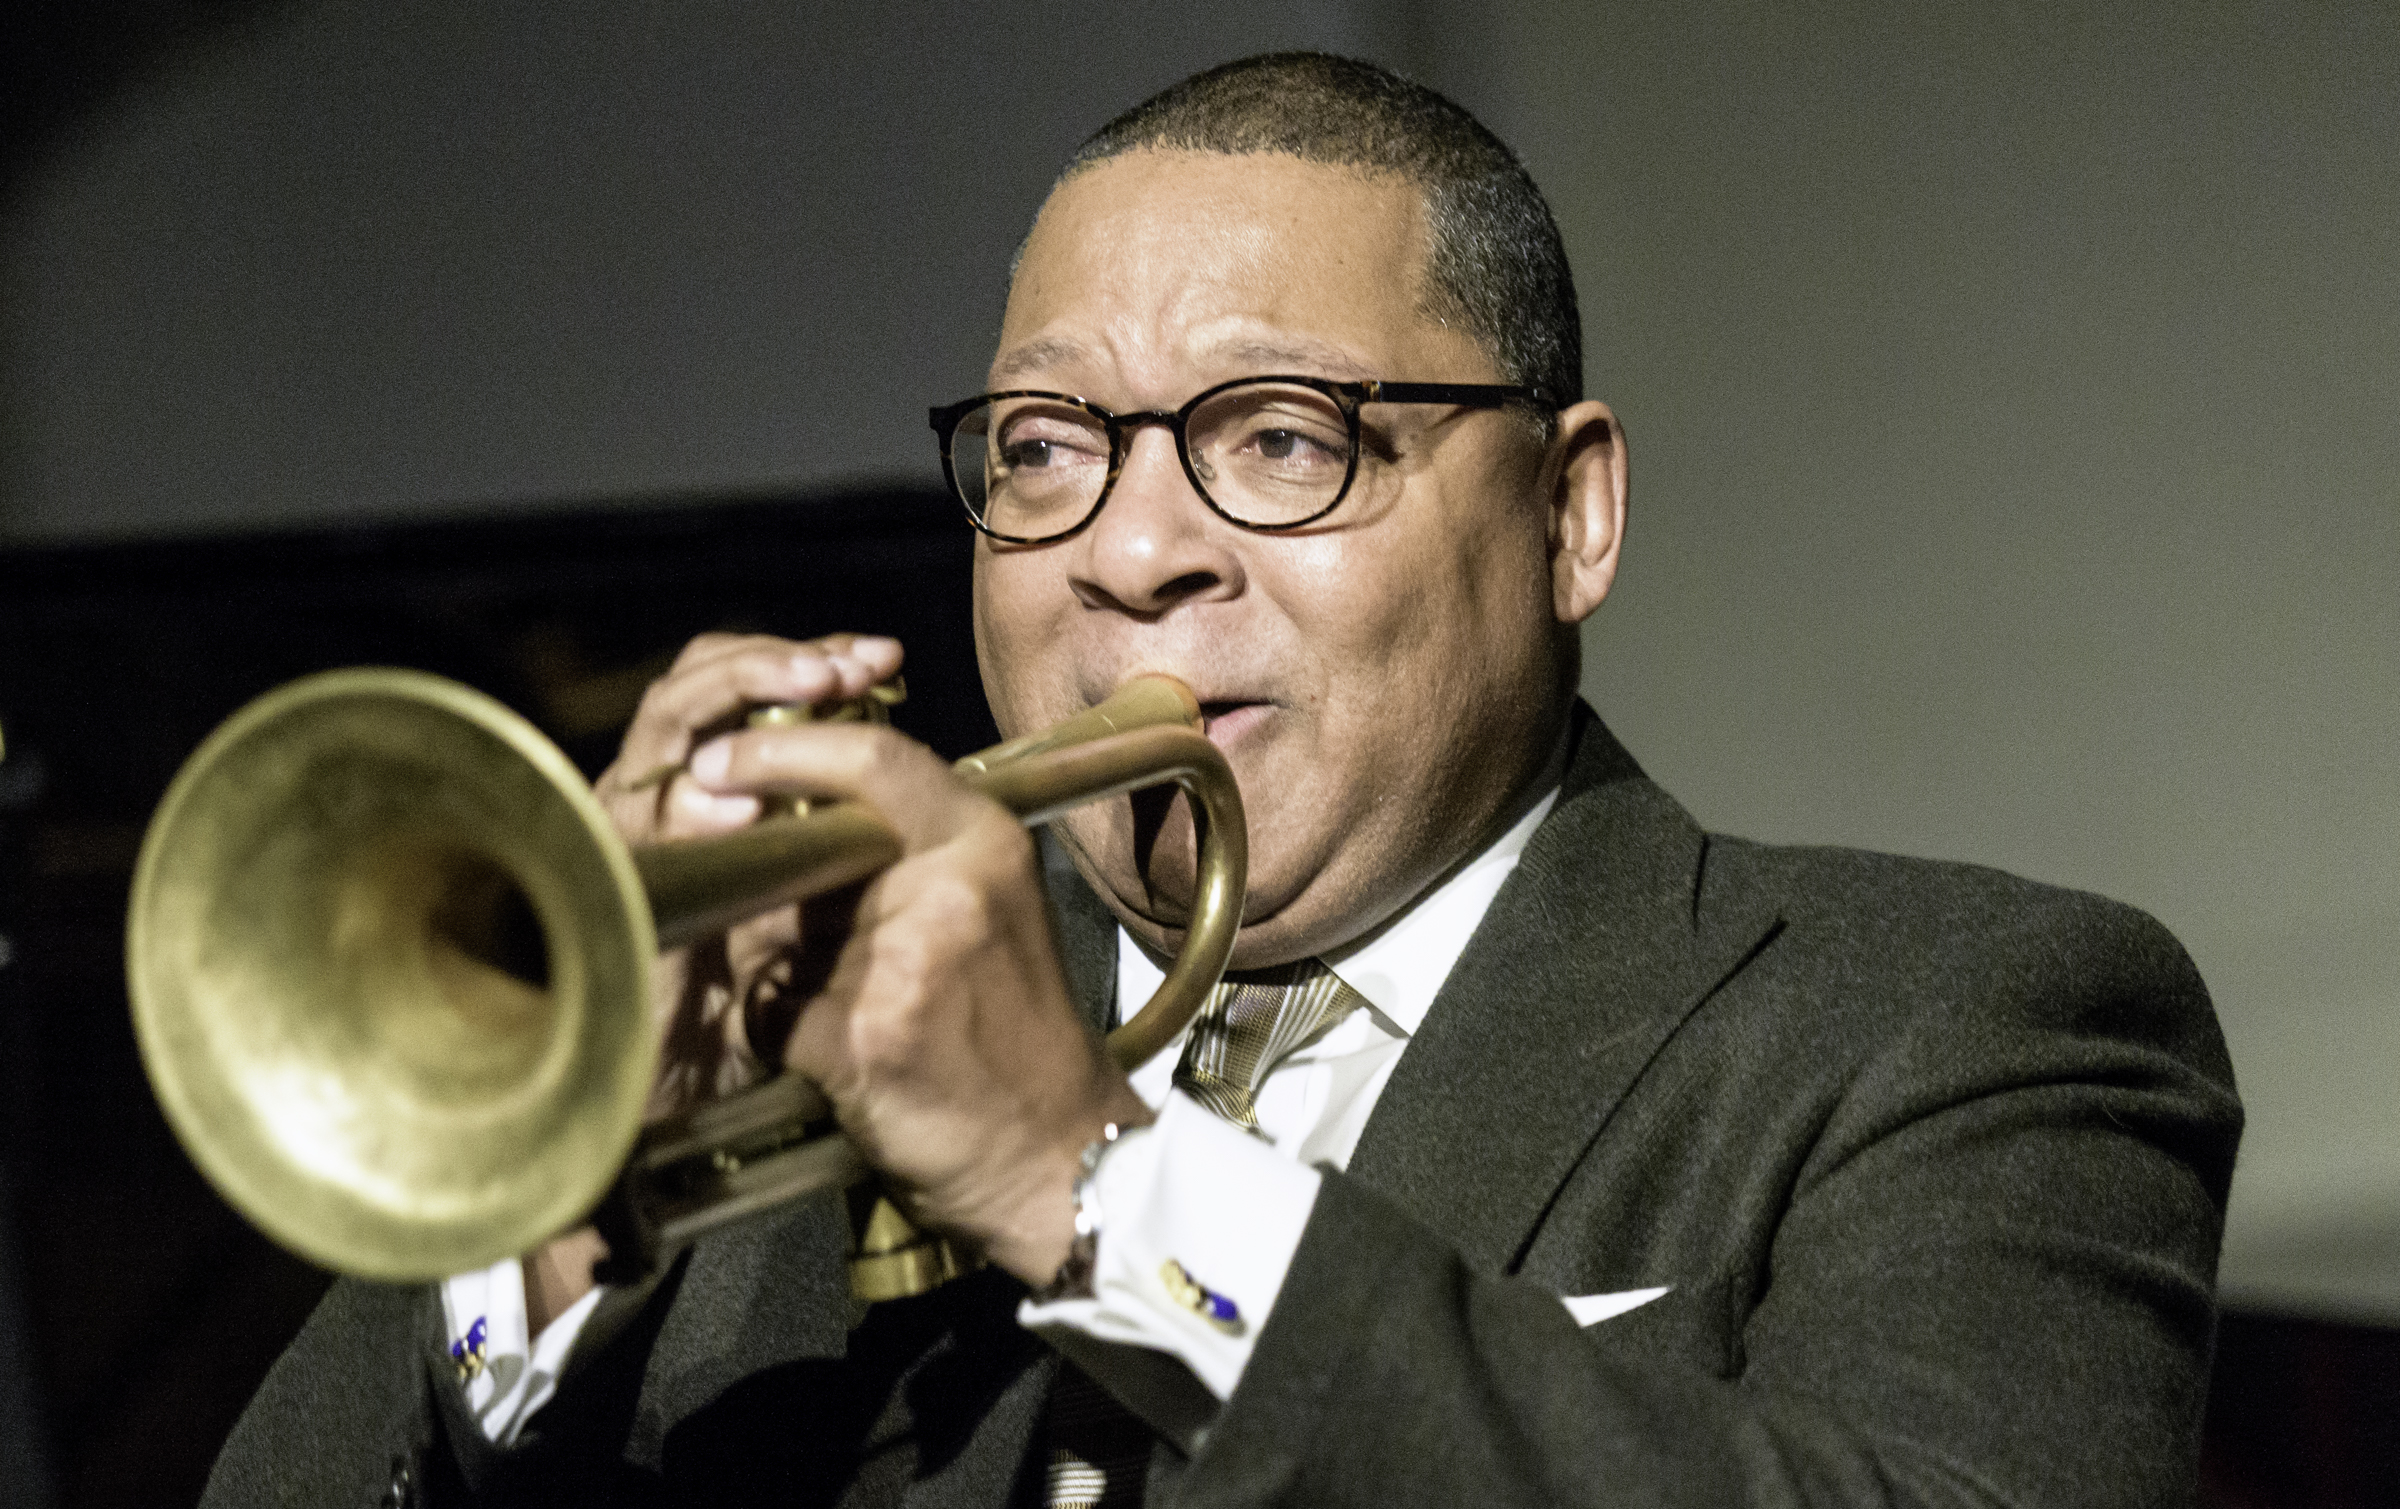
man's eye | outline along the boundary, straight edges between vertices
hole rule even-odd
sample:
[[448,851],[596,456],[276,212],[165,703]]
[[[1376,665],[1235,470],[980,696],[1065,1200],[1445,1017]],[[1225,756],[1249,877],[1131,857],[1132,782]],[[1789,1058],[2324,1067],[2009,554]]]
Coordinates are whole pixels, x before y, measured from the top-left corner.
[[1291,466],[1306,467],[1342,463],[1341,448],[1316,435],[1292,428],[1262,427],[1251,432],[1247,449],[1260,460]]
[[998,463],[1006,469],[1035,471],[1106,462],[1106,436],[1086,432],[1080,428],[1047,421],[1032,421],[1007,427],[994,447]]
[[1052,463],[1056,447],[1047,440],[1021,440],[1002,446],[1000,452],[1000,458],[1003,465],[1011,469],[1028,469],[1045,467]]

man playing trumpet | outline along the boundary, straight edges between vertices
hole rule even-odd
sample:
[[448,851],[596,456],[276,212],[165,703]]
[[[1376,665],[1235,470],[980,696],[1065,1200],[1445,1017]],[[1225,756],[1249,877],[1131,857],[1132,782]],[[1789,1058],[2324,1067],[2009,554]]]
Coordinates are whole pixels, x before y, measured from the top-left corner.
[[1627,443],[1608,407],[1583,397],[1575,295],[1548,208],[1508,151],[1450,102],[1361,64],[1283,55],[1204,73],[1112,122],[1069,164],[1023,245],[985,394],[934,412],[952,481],[979,529],[974,614],[984,682],[1004,734],[1047,726],[1147,671],[1191,685],[1245,792],[1253,858],[1233,975],[1186,1037],[1127,1074],[1104,1055],[1098,1032],[1144,998],[1179,939],[1193,871],[1188,823],[1139,800],[1078,810],[1045,849],[920,746],[863,723],[718,732],[750,705],[853,697],[900,671],[901,647],[875,638],[698,640],[646,697],[603,795],[632,838],[722,832],[784,795],[865,802],[900,834],[905,857],[859,892],[831,958],[795,953],[796,918],[762,918],[674,969],[662,1111],[754,1078],[764,1053],[814,1080],[912,1217],[983,1252],[992,1267],[920,1298],[854,1311],[843,1290],[839,1212],[821,1200],[707,1239],[651,1286],[594,1288],[590,1232],[433,1292],[339,1286],[228,1445],[212,1500],[341,1502],[387,1484],[399,1502],[1218,1503],[2176,1503],[2190,1494],[2211,1329],[2213,1267],[2240,1112],[2205,992],[2174,941],[2129,909],[1982,871],[1838,851],[1774,849],[1702,833],[1577,700],[1580,626],[1612,585],[1627,517]]

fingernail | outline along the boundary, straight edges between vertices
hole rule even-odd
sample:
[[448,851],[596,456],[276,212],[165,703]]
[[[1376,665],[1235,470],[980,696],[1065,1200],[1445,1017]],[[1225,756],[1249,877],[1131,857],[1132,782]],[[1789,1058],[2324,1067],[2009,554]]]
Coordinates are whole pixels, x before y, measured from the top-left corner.
[[854,654],[877,658],[897,655],[901,647],[897,640],[886,636],[862,635],[852,640],[852,650]]
[[728,740],[719,739],[704,745],[689,758],[687,769],[694,779],[705,785],[713,785],[723,780],[728,772],[730,761],[730,745]]
[[791,657],[790,666],[795,680],[803,686],[821,685],[834,668],[829,666],[825,657],[813,651],[797,654]]
[[759,809],[758,799],[750,796],[720,796],[710,795],[705,798],[707,804],[706,813],[710,819],[728,826],[744,824],[756,817]]

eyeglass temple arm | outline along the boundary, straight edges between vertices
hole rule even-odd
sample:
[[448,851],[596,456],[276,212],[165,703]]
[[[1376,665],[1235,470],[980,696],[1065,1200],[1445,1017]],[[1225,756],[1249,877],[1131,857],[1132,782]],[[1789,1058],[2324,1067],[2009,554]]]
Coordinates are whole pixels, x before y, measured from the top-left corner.
[[1390,382],[1368,380],[1357,384],[1363,402],[1460,404],[1489,407],[1520,400],[1548,407],[1555,407],[1547,389],[1532,385]]

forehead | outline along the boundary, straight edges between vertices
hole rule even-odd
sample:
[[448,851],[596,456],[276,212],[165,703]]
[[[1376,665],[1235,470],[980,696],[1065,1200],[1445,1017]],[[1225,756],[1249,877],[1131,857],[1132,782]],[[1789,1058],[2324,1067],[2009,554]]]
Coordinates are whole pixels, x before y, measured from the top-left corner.
[[1064,181],[1044,206],[1019,262],[991,375],[995,387],[1041,379],[1115,386],[1156,402],[1195,382],[1269,371],[1300,371],[1332,376],[1472,379],[1487,375],[1473,340],[1423,313],[1421,290],[1426,234],[1421,194],[1403,180],[1279,155],[1142,150],[1105,161]]

